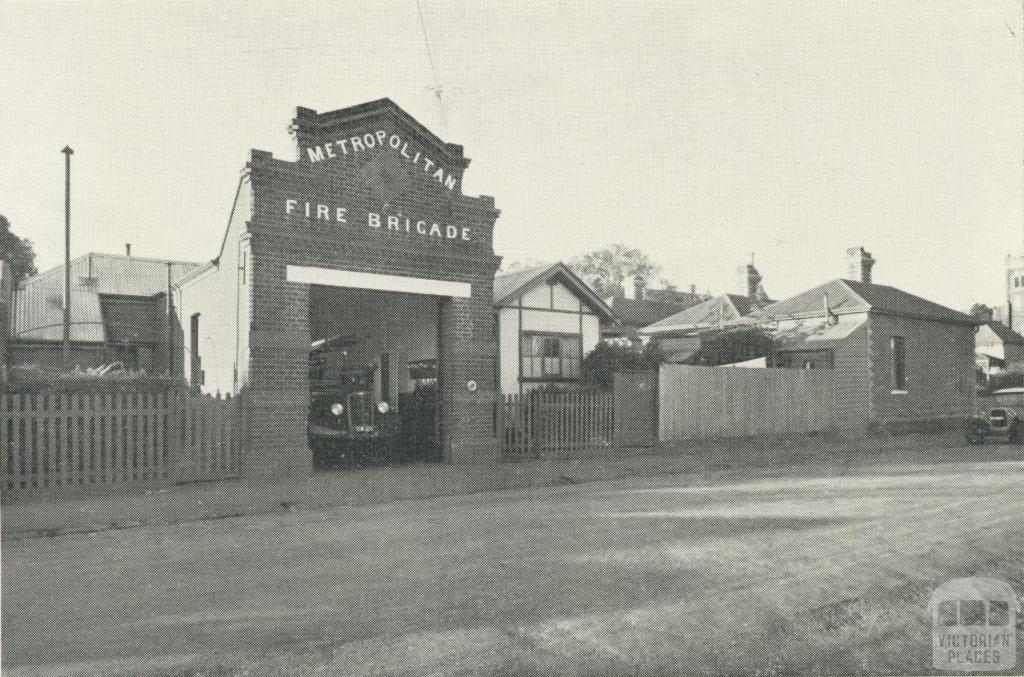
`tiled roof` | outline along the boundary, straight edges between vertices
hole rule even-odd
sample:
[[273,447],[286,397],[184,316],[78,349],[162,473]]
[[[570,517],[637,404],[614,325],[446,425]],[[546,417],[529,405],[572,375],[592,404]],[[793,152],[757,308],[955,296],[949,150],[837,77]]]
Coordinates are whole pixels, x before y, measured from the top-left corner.
[[721,294],[649,325],[644,327],[640,332],[646,334],[660,334],[672,332],[685,331],[714,326],[734,321],[749,314],[751,310],[751,302],[747,297],[735,294]]
[[[101,342],[105,340],[100,295],[135,296],[148,297],[167,290],[168,265],[173,281],[199,267],[197,263],[93,253],[81,256],[71,261],[71,341]],[[64,266],[59,266],[21,282],[15,296],[13,321],[15,338],[29,340],[62,341]]]
[[767,306],[752,314],[762,317],[777,319],[820,316],[825,314],[825,298],[827,295],[829,311],[838,315],[849,313],[873,311],[888,314],[962,324],[979,324],[977,320],[966,314],[890,286],[843,279],[836,279],[817,286],[799,294]]

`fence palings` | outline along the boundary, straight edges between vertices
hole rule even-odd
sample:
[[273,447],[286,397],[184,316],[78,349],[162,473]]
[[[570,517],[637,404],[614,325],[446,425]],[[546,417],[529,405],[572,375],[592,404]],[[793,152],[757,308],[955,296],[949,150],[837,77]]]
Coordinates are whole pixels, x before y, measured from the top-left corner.
[[552,458],[564,453],[598,449],[609,446],[613,436],[612,395],[604,392],[540,392],[506,395],[499,398],[496,433],[502,444],[503,459],[510,460]]
[[237,401],[175,388],[166,391],[146,392],[2,393],[0,406],[0,489],[7,495],[54,490],[67,487],[101,488],[144,483],[170,483],[179,481],[230,477],[238,474],[239,436],[236,431]]

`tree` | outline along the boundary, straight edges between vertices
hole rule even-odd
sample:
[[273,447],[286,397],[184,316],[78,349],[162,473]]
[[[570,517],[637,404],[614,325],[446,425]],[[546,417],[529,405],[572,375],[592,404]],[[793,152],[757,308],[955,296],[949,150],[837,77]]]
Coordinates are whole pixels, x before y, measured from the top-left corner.
[[649,280],[660,272],[660,267],[651,261],[647,254],[638,249],[628,247],[621,243],[614,243],[603,248],[574,258],[569,264],[580,277],[591,285],[600,296],[605,297],[622,295],[624,287],[626,276],[635,275]]
[[702,338],[701,346],[686,362],[693,365],[716,366],[736,363],[758,358],[771,356],[776,347],[774,336],[759,326],[754,325],[740,328],[728,328],[723,330],[707,332]]
[[584,386],[599,390],[608,390],[612,388],[615,372],[645,371],[654,370],[663,360],[661,352],[655,344],[649,344],[645,347],[633,344],[626,339],[600,342],[584,359],[581,368],[581,380]]
[[9,219],[0,214],[0,258],[11,266],[13,279],[15,283],[25,278],[36,274],[35,255],[32,242],[26,238],[21,238],[11,232]]
[[990,322],[993,320],[994,312],[993,308],[983,303],[974,303],[969,312],[970,315],[975,318],[986,322]]

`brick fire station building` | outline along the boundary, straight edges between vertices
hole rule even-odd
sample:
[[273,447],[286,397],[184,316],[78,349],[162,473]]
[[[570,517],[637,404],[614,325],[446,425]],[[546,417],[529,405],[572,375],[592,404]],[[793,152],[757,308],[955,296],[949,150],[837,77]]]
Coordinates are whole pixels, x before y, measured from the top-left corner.
[[310,395],[310,350],[317,342],[340,341],[372,369],[374,387],[381,400],[394,402],[414,386],[416,365],[436,364],[439,457],[452,462],[490,461],[498,457],[493,425],[497,347],[493,305],[494,276],[500,260],[493,252],[492,231],[499,213],[491,196],[469,197],[462,193],[462,175],[470,163],[461,146],[442,141],[393,102],[383,99],[326,113],[299,107],[292,127],[297,146],[297,160],[280,159],[254,149],[241,177],[220,251],[214,259],[178,281],[175,300],[185,335],[183,350],[186,377],[203,391],[243,394],[244,467],[255,473],[298,472],[311,466],[307,429]]

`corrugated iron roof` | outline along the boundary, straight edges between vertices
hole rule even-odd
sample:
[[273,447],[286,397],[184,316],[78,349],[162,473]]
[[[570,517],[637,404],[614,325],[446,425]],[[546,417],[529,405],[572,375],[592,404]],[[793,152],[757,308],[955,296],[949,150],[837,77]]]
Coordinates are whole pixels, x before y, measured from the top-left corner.
[[[90,253],[71,260],[71,340],[78,342],[103,342],[106,337],[100,300],[100,295],[138,296],[148,297],[167,290],[168,265],[170,267],[172,282],[197,268],[198,263],[106,254]],[[14,338],[27,340],[60,341],[63,337],[63,308],[64,266],[59,266],[21,282],[15,295],[13,322]]]
[[681,311],[643,328],[640,333],[647,334],[660,334],[689,331],[704,328],[717,326],[735,321],[749,314],[751,310],[751,302],[747,297],[735,294],[721,294],[696,305]]

